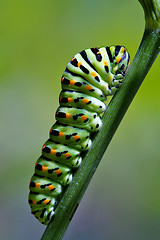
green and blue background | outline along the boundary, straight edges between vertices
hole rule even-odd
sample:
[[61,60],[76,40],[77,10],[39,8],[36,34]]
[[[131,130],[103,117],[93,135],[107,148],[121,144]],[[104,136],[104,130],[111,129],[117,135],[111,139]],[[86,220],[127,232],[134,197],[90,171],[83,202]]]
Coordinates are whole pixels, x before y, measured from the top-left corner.
[[[27,202],[29,181],[34,169],[34,165],[41,152],[41,147],[48,137],[49,130],[55,120],[54,114],[58,105],[58,97],[60,90],[60,78],[67,64],[75,54],[84,49],[96,46],[103,46],[117,44],[126,46],[131,56],[132,61],[141,40],[145,23],[142,9],[137,0],[84,0],[78,1],[70,0],[66,1],[62,0],[21,0],[12,0],[4,1],[0,0],[0,123],[0,136],[1,140],[0,147],[1,158],[0,163],[0,240],[26,240],[30,239],[39,240],[45,228],[30,213],[30,209]],[[144,240],[160,240],[160,97],[160,58],[158,57],[132,103],[114,137],[97,170],[65,235],[63,240],[88,240],[92,239],[109,240]]]

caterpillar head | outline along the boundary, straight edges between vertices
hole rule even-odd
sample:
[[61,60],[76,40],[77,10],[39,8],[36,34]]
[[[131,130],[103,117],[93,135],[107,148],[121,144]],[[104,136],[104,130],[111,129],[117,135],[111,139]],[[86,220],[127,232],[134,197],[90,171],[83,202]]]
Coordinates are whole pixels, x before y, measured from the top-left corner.
[[111,46],[110,49],[112,56],[113,60],[112,67],[112,71],[111,71],[114,76],[111,87],[112,88],[111,92],[114,93],[114,88],[119,88],[128,69],[130,62],[130,58],[129,53],[128,53],[126,48],[123,46],[115,45],[117,46]]
[[117,75],[118,75],[118,79],[119,79],[121,75],[121,79],[122,78],[124,77],[128,69],[130,61],[130,58],[129,53],[128,53],[126,48],[122,46],[117,45],[115,46],[111,46],[110,49],[113,59],[112,72],[115,76],[116,80],[117,79]]

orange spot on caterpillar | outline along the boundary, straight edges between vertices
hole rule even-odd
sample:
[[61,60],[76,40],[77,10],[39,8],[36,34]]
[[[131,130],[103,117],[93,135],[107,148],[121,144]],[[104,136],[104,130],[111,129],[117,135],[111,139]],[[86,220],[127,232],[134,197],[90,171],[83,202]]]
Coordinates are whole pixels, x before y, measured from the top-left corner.
[[62,98],[61,96],[59,99],[60,103],[62,99]]
[[82,118],[81,119],[84,121],[88,118],[88,117],[84,115],[80,117]]
[[116,60],[117,63],[119,63],[121,59],[121,57],[118,57]]
[[71,63],[75,58],[74,56],[71,60]]
[[88,103],[90,101],[87,99],[82,99],[83,104],[84,103]]
[[76,135],[72,137],[75,139],[76,140],[80,138],[79,135]]
[[47,171],[47,167],[46,166],[42,166],[42,170],[43,172]]
[[70,85],[74,85],[76,82],[77,81],[71,80],[70,81]]
[[120,52],[123,53],[125,52],[125,48],[123,47],[122,46]]
[[64,78],[64,77],[62,77],[61,81],[63,84]]
[[40,187],[40,183],[36,182],[38,183],[35,183],[35,187],[38,188]]
[[38,163],[38,160],[35,164],[36,167]]
[[80,62],[78,62],[77,65],[79,67],[83,64]]
[[56,170],[56,174],[58,175],[62,173],[61,170]]
[[47,146],[44,144],[42,148],[43,149]]
[[50,149],[50,153],[52,154],[55,154],[56,152],[56,150],[54,149]]
[[97,75],[97,73],[95,72],[91,72],[91,75],[94,77],[98,76]]
[[55,188],[54,185],[49,185],[48,188],[49,190],[53,190]]
[[105,59],[103,62],[105,66],[108,66],[108,63]]
[[93,88],[89,85],[87,85],[86,88],[88,90],[92,90]]
[[48,199],[46,199],[42,202],[45,204],[49,203],[51,201]]
[[66,117],[68,120],[71,116],[71,114],[70,113],[66,113]]
[[72,102],[73,99],[72,98],[68,98],[68,102]]
[[64,133],[63,132],[59,132],[59,137],[63,137],[64,135]]
[[64,154],[66,158],[69,157],[70,157],[70,153],[66,153]]
[[100,54],[100,51],[99,51],[95,54]]
[[32,200],[32,204],[36,204],[36,200]]
[[53,128],[52,129],[51,127],[50,132],[52,132]]

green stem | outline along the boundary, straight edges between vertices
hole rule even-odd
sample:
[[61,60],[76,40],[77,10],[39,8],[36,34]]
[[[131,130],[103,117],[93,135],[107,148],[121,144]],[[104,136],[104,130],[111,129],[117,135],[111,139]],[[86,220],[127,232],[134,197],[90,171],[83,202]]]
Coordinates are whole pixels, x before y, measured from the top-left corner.
[[140,46],[138,51],[130,67],[124,82],[119,90],[112,99],[107,109],[102,118],[103,124],[102,130],[97,134],[93,142],[92,148],[88,152],[84,157],[83,161],[76,173],[71,184],[68,187],[62,199],[56,208],[54,220],[48,225],[41,240],[60,240],[63,236],[78,205],[93,175],[103,155],[111,140],[123,117],[134,97],[145,77],[157,56],[159,52],[160,48],[160,34],[159,29],[146,29]]
[[144,10],[146,23],[146,29],[155,29],[160,28],[160,0],[139,0],[139,1],[141,4]]

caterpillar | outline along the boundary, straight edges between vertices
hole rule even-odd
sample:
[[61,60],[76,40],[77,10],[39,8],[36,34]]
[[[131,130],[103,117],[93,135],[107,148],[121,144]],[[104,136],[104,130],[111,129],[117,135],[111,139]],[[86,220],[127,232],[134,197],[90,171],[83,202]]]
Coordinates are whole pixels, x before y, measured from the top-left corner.
[[62,197],[67,185],[71,182],[74,173],[81,163],[82,159],[81,155],[83,151],[89,150],[92,143],[92,134],[100,130],[102,126],[101,115],[106,109],[106,105],[104,102],[107,96],[113,95],[121,85],[129,65],[130,57],[125,47],[117,45],[115,46],[86,49],[75,55],[68,64],[62,76],[61,82],[62,86],[62,91],[60,92],[59,101],[60,105],[57,110],[56,115],[56,123],[50,128],[50,137],[45,143],[42,148],[42,154],[35,164],[35,171],[30,182],[30,191],[28,199],[31,209],[31,213],[43,224],[47,225],[53,216],[56,208],[59,202]]

